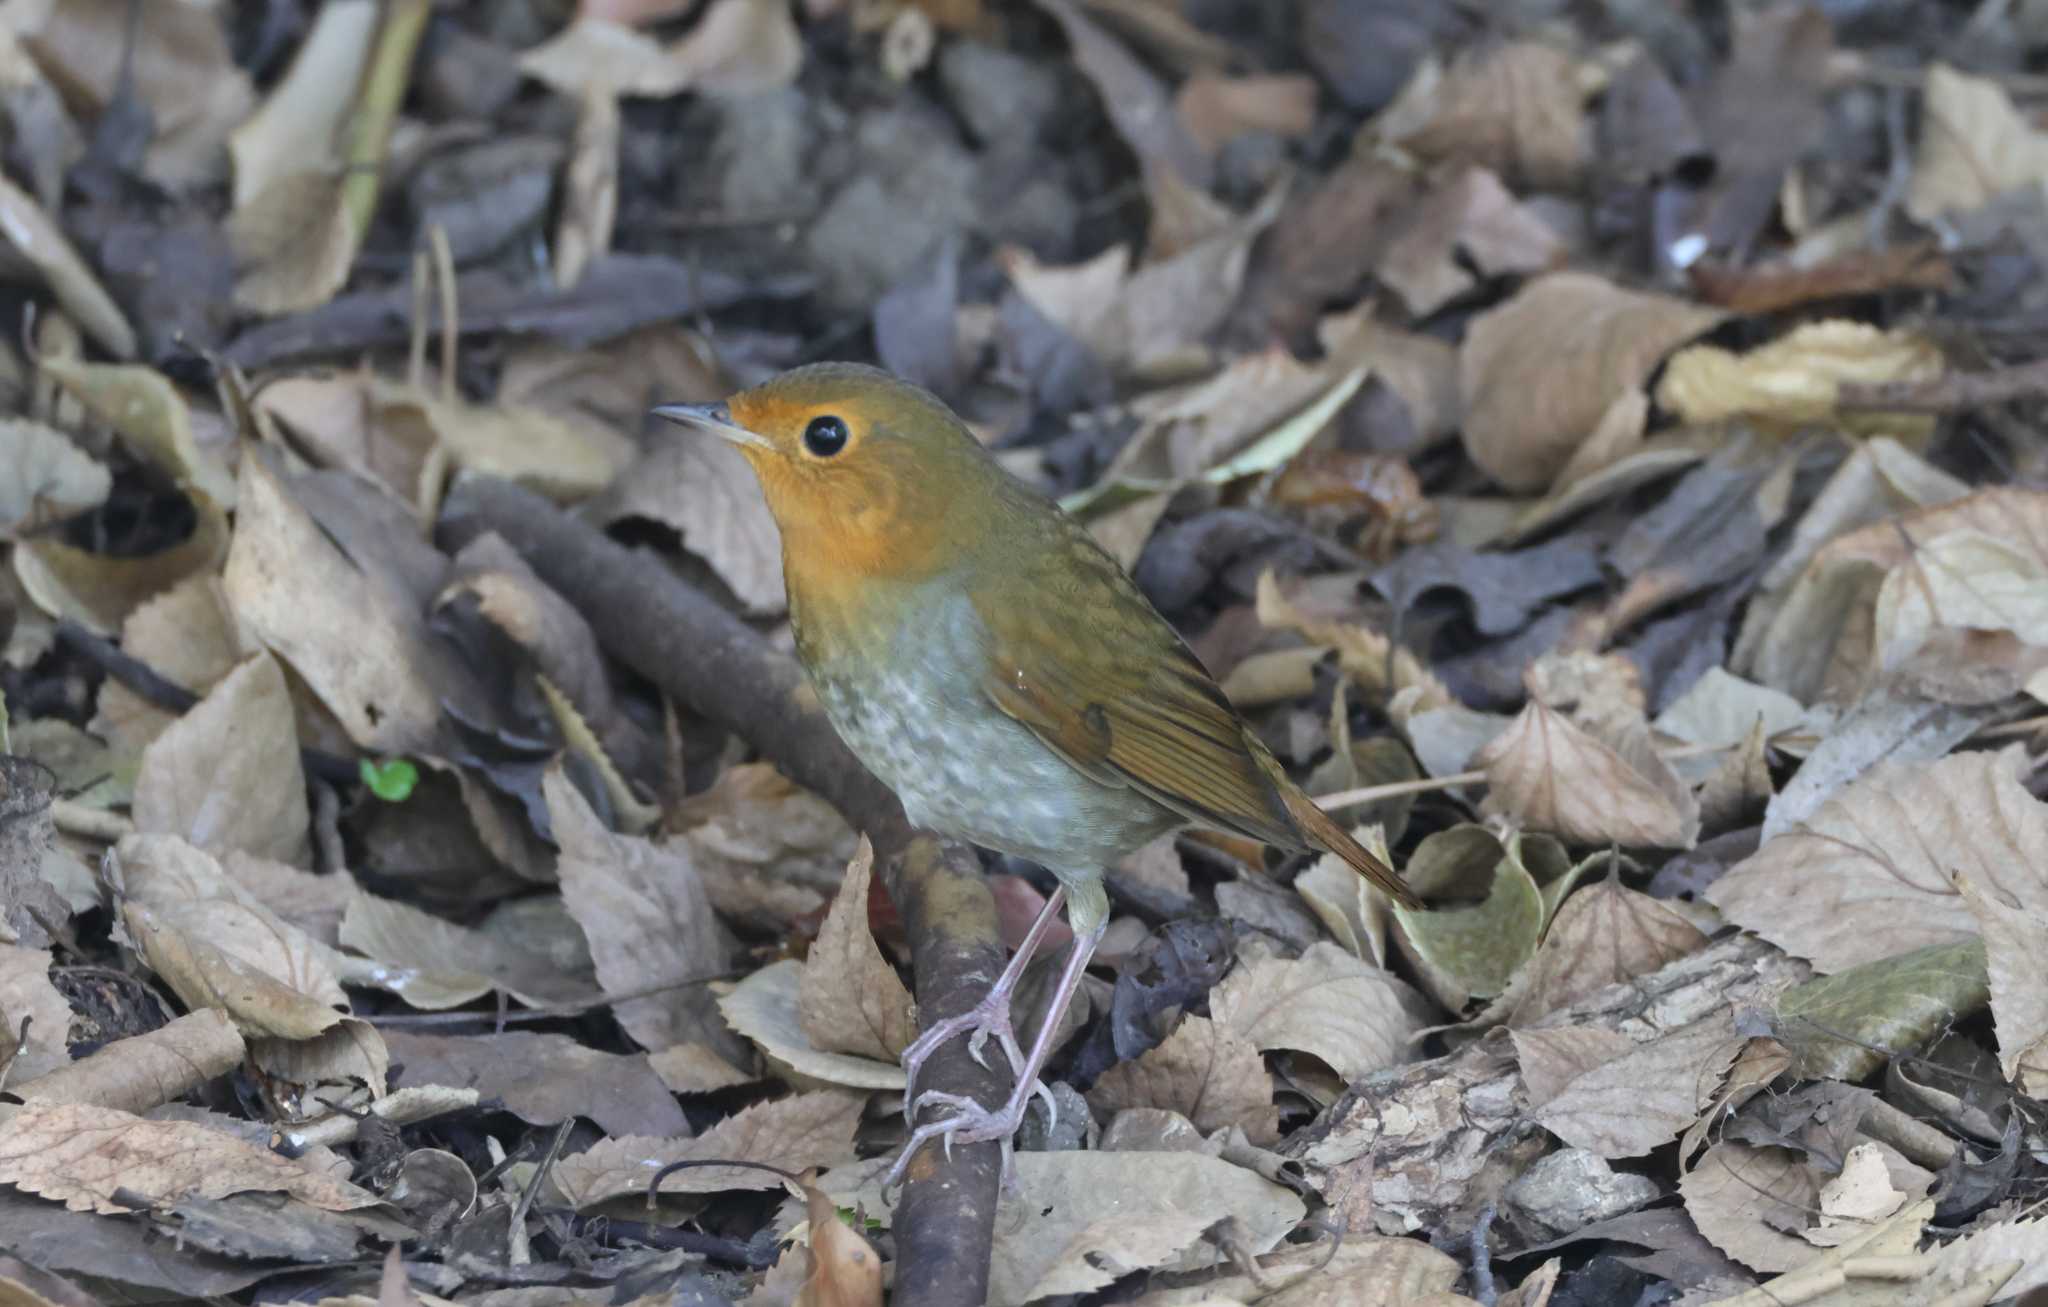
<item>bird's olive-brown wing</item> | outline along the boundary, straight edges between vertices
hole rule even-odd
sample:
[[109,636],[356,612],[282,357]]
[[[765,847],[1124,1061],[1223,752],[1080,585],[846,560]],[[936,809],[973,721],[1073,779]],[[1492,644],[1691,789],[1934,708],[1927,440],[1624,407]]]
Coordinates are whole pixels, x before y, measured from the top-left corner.
[[1077,769],[1108,784],[1125,784],[1190,819],[1287,847],[1301,847],[1304,840],[1274,783],[1255,757],[1243,723],[1194,655],[1105,556],[1084,561],[1073,602],[1029,612],[976,597],[976,609],[989,640],[986,691],[999,710],[1026,726]]

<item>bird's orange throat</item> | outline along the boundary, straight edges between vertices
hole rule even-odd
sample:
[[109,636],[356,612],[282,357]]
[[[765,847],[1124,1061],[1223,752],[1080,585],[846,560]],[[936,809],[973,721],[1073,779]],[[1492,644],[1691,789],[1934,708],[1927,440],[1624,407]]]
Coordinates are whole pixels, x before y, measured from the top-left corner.
[[745,449],[782,535],[785,578],[791,591],[824,606],[877,582],[919,580],[939,572],[958,556],[949,537],[948,506],[942,499],[916,492],[917,482],[873,464],[822,469],[796,465],[776,451]]

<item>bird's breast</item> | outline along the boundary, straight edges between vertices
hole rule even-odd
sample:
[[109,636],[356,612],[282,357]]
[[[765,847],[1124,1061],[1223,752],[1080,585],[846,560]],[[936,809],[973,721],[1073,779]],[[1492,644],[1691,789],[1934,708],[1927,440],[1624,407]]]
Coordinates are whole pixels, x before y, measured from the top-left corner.
[[1092,873],[1180,822],[1172,813],[1130,788],[1100,783],[1075,769],[1027,728],[1001,713],[983,690],[987,671],[973,612],[963,601],[902,605],[887,629],[866,631],[849,647],[844,629],[828,635],[808,623],[819,614],[798,615],[799,647],[825,711],[848,748],[899,797],[914,824],[1061,870]]

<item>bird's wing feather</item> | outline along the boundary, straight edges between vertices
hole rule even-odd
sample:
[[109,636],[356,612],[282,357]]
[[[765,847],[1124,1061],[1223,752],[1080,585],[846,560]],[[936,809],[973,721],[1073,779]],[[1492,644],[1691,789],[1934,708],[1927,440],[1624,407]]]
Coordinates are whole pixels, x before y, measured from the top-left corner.
[[[1086,547],[1078,551],[1083,572],[1103,581],[1121,603],[1064,604],[1026,613],[979,594],[969,596],[988,644],[987,695],[1001,712],[1024,725],[1072,766],[1102,783],[1127,785],[1187,819],[1291,849],[1312,848],[1334,853],[1408,907],[1422,904],[1390,868],[1358,843],[1288,779],[1277,760],[1255,737],[1187,646],[1107,556]],[[1078,615],[1054,629],[1045,619],[1054,612]]]
[[1305,844],[1277,787],[1255,759],[1244,726],[1211,678],[1174,632],[1148,608],[1136,610],[1143,617],[1098,611],[1068,630],[1048,630],[1041,615],[976,604],[992,645],[986,692],[999,710],[1027,727],[1077,769],[1099,780],[1127,785],[1188,818],[1290,848]]

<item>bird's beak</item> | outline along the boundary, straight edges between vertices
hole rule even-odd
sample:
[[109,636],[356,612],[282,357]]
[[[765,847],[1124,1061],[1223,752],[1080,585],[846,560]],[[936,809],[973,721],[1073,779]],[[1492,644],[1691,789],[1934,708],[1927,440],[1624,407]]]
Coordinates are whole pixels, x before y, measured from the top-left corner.
[[759,434],[735,423],[725,403],[709,404],[674,404],[655,407],[652,411],[654,416],[688,427],[707,432],[742,447],[772,448],[771,442]]

